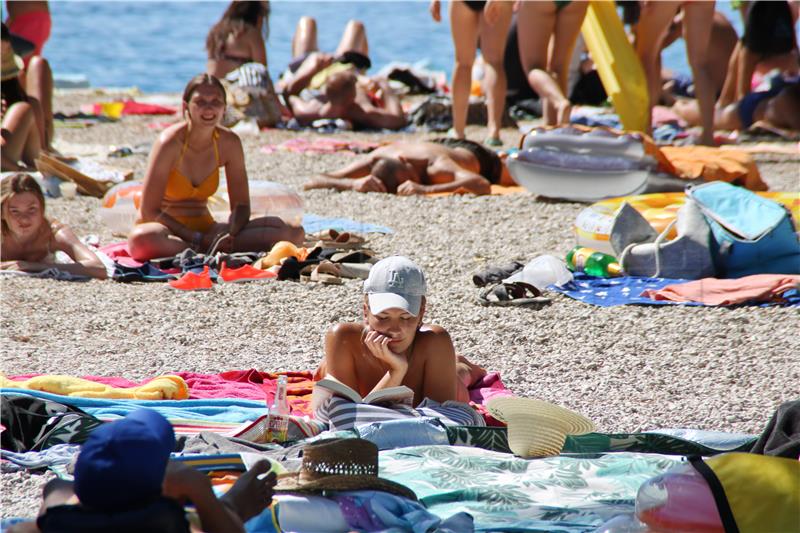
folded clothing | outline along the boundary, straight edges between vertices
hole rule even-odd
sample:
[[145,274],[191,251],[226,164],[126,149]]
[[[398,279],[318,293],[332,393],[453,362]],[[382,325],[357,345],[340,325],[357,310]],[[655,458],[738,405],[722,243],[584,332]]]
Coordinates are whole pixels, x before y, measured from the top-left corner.
[[752,302],[765,302],[780,301],[782,296],[788,291],[800,289],[800,276],[796,275],[772,274],[759,274],[733,279],[726,279],[708,278],[677,284],[668,285],[658,290],[648,289],[641,294],[655,300],[669,300],[677,302],[698,302],[708,305],[733,305]]

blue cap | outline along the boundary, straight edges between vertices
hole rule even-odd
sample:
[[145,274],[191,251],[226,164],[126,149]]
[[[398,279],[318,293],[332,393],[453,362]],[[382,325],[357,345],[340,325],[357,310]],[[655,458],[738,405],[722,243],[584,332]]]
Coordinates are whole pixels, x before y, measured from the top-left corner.
[[123,419],[106,424],[93,431],[87,441],[83,444],[75,466],[75,492],[82,504],[94,508],[106,510],[121,510],[149,502],[160,495],[167,463],[175,445],[175,436],[171,424],[158,412],[148,409],[140,409],[130,413]]

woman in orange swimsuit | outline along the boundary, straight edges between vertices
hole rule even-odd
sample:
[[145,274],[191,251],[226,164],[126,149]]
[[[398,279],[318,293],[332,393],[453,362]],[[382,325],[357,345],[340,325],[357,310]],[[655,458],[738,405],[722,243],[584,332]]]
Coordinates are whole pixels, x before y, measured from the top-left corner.
[[[39,272],[53,268],[73,274],[103,279],[107,278],[107,272],[103,263],[94,252],[84,245],[68,227],[45,217],[45,201],[41,188],[31,174],[17,173],[4,178],[0,187],[0,217],[2,229],[2,239],[0,243],[0,269],[30,272]],[[74,263],[56,263],[55,251],[62,251],[72,259]]]
[[[154,144],[144,182],[139,217],[128,241],[131,256],[139,260],[176,255],[188,247],[204,253],[211,248],[227,252],[268,250],[275,242],[284,240],[299,244],[304,240],[303,228],[288,226],[278,217],[261,217],[250,221],[250,199],[242,143],[235,133],[218,125],[225,111],[225,91],[219,80],[208,74],[200,74],[190,81],[183,92],[183,121],[166,129]],[[219,183],[219,169],[225,167],[231,214],[227,223],[216,223],[208,210],[208,200],[217,190]]]

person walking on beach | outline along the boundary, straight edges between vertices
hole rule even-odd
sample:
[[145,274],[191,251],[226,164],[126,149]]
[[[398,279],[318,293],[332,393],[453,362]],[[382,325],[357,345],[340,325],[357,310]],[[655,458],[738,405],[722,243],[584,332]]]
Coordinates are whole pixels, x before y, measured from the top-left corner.
[[582,1],[569,2],[571,1],[521,1],[518,16],[518,37],[520,57],[529,83],[542,100],[543,119],[546,125],[569,124],[571,107],[567,94],[569,62],[589,3]]
[[44,0],[27,0],[23,1],[15,0],[6,0],[7,17],[6,24],[12,33],[26,39],[34,44],[34,50],[32,54],[24,58],[26,67],[33,56],[41,56],[43,48],[50,36],[52,23],[48,2]]
[[653,107],[658,104],[661,93],[660,53],[670,25],[679,9],[683,9],[683,34],[701,116],[702,133],[699,142],[705,145],[713,145],[714,102],[716,98],[711,66],[711,51],[709,47],[715,8],[715,1],[686,2],[666,1],[646,1],[642,6],[639,20],[636,26],[635,48],[644,69],[648,85],[649,97],[649,117]]
[[[286,241],[301,244],[304,238],[303,228],[288,225],[279,218],[267,216],[251,220],[249,189],[242,142],[235,133],[219,126],[225,107],[225,91],[218,79],[208,74],[199,74],[188,83],[183,94],[183,120],[164,131],[154,144],[145,176],[138,220],[128,240],[131,256],[141,261],[159,257],[173,256],[188,248],[203,252],[213,249],[226,252],[269,250],[275,242]],[[217,190],[219,183],[219,167],[225,167],[231,213],[227,223],[216,223],[208,208],[208,200]]]
[[[471,84],[472,69],[478,47],[480,48],[485,67],[485,86],[487,90],[488,131],[489,135],[485,143],[491,146],[500,146],[502,142],[499,136],[504,111],[506,90],[506,76],[503,65],[506,38],[512,17],[512,2],[497,0],[480,1],[472,0],[451,0],[448,9],[451,30],[455,51],[455,60],[452,77],[452,104],[453,124],[452,137],[464,139]],[[430,7],[431,14],[436,23],[441,20],[441,0],[432,0]]]

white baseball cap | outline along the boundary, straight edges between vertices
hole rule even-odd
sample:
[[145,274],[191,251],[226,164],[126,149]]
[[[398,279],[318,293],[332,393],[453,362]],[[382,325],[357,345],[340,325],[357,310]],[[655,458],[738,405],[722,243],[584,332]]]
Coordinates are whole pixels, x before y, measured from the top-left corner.
[[381,260],[372,266],[368,277],[363,286],[363,292],[368,295],[369,306],[372,313],[377,314],[387,309],[394,308],[403,309],[414,316],[418,316],[421,306],[422,298],[426,294],[427,286],[423,271],[418,265],[406,257],[398,256],[392,256]]

